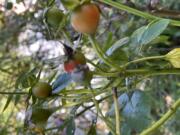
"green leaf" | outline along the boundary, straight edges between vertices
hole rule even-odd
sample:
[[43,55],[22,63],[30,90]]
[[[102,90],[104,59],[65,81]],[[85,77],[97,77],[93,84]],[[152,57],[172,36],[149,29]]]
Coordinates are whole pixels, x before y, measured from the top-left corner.
[[66,134],[69,135],[74,135],[75,131],[75,126],[74,117],[71,117],[68,122],[66,128]]
[[121,129],[121,134],[124,135],[131,135],[131,129],[127,123],[125,122],[120,123],[122,124]]
[[17,105],[18,104],[21,97],[21,95],[15,95],[15,99],[14,104]]
[[130,49],[134,50],[134,48],[136,52],[138,50],[143,46],[141,45],[145,45],[149,43],[155,39],[165,30],[169,23],[169,20],[167,19],[161,19],[163,20],[155,21],[152,22],[146,26],[143,26],[135,31],[133,33],[131,37],[131,40],[130,47],[133,47]]
[[160,35],[162,36],[159,36],[154,40],[150,43],[154,44],[160,43],[164,43],[168,42],[169,36],[165,35]]
[[5,6],[5,7],[7,10],[11,10],[13,7],[13,3],[11,2],[7,2]]
[[55,6],[51,6],[53,7],[48,8],[46,12],[45,11],[44,19],[45,17],[45,22],[51,27],[57,30],[57,29],[59,30],[65,26],[66,18],[62,11],[58,8]]
[[[124,93],[118,98],[119,108],[121,112],[121,116],[123,117],[124,121],[121,123],[122,125],[121,129],[124,135],[125,131],[126,131],[127,134],[130,134],[130,131],[136,130],[134,131],[139,132],[141,131],[149,125],[151,121],[151,117],[150,113],[151,109],[151,105],[150,100],[148,96],[145,92],[139,90],[135,90],[132,92]],[[111,107],[111,108],[106,115],[107,116],[113,116],[113,118],[115,114],[114,103]]]
[[30,121],[31,122],[37,126],[39,128],[44,128],[46,124],[48,119],[51,115],[53,113],[59,109],[59,107],[49,108],[44,108],[37,106],[33,106],[29,108],[26,113],[26,118],[25,118],[27,122],[27,125]]
[[[119,107],[118,105],[119,109],[124,108],[124,107],[129,101],[130,100],[128,94],[127,93],[123,93],[122,95],[118,97],[118,101],[119,105],[118,103]],[[106,114],[106,116],[114,116],[115,114],[115,110],[114,105],[113,103],[110,109]]]
[[133,34],[131,36],[131,42],[130,47],[131,45],[134,49],[134,47],[138,47],[139,44],[140,46],[140,42],[143,34],[147,28],[146,26],[142,26],[142,27],[133,32]]
[[3,109],[3,112],[6,110],[10,103],[13,97],[12,93],[11,95],[9,95],[5,105]]
[[17,79],[15,84],[15,88],[19,88],[18,87],[23,79],[24,79],[24,77],[26,73],[27,72],[22,72],[24,73],[21,73]]
[[128,61],[128,57],[126,53],[122,48],[122,46],[127,44],[129,42],[129,38],[128,37],[124,37],[126,38],[123,38],[114,43],[113,46],[110,47],[106,52],[106,53],[109,57],[109,59],[110,59],[118,64],[122,64]]
[[88,135],[97,135],[96,128],[96,126],[93,122],[87,134]]
[[15,88],[20,88],[18,87],[23,88],[27,88],[33,86],[37,80],[36,76],[35,75],[36,69],[34,69],[32,70],[28,72],[29,71],[23,72],[21,73],[16,81]]
[[80,4],[80,0],[61,0],[62,3],[66,9],[71,10],[72,10]]
[[107,39],[104,45],[103,50],[106,51],[108,50],[106,49],[108,49],[112,46],[114,42],[113,37],[113,33],[111,32],[109,32],[107,38]]
[[140,44],[143,45],[147,44],[156,38],[165,30],[168,25],[170,21],[167,19],[164,19],[150,23],[147,27],[147,28],[143,34],[141,40],[140,39]]
[[126,38],[123,38],[117,41],[112,45],[114,46],[112,46],[108,49],[106,53],[108,56],[113,54],[116,49],[117,51],[117,49],[122,47],[122,46],[127,44],[129,41],[129,37],[124,37]]
[[150,101],[148,97],[144,92],[139,90],[135,90],[133,93],[129,93],[130,100],[127,103],[123,108],[121,112],[121,114],[127,124],[131,129],[132,130],[136,130],[134,131],[139,132],[146,128],[149,125],[151,121],[151,114],[150,116],[151,106]]
[[0,129],[0,135],[6,135],[10,132],[8,132],[8,128],[6,127],[4,127]]
[[40,79],[41,74],[42,70],[41,68],[40,70],[36,78],[37,78],[36,81],[38,82]]
[[56,76],[57,72],[57,71],[53,73],[50,77],[48,81],[48,83],[51,83],[55,76]]

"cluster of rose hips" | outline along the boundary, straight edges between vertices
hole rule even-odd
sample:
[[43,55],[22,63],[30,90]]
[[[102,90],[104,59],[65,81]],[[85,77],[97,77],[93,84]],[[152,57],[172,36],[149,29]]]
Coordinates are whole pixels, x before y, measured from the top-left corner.
[[[64,47],[67,58],[63,63],[65,72],[71,76],[71,80],[77,83],[82,84],[85,86],[90,86],[90,82],[92,78],[93,74],[92,73],[89,69],[88,65],[87,65],[85,56],[84,55],[81,51],[75,50],[74,50],[70,47],[66,45],[64,45]],[[33,91],[32,91],[35,96],[39,98],[44,98],[49,97],[52,93],[52,86],[49,84],[45,82],[39,82],[34,86]]]
[[[78,32],[85,34],[93,34],[95,33],[99,23],[100,18],[100,14],[99,7],[95,4],[90,2],[86,2],[78,6],[72,11],[71,18],[71,24],[74,29]],[[86,63],[86,59],[84,55],[81,51],[75,50],[65,45],[65,52],[67,56],[67,59],[68,60],[64,61],[64,69],[67,73],[71,74],[71,77],[73,81],[78,83],[82,83],[86,86],[89,85],[90,81],[92,78],[92,73],[89,69]],[[56,7],[52,7],[47,10],[45,15],[46,17],[46,22],[51,26],[55,28],[58,28],[62,22],[64,15],[61,10],[60,10]],[[45,98],[51,95],[52,91],[52,88],[50,84],[44,82],[40,82],[34,87],[33,91],[32,91],[35,96],[39,98]]]
[[64,63],[64,70],[71,75],[71,78],[74,82],[81,83],[86,86],[89,85],[90,81],[92,78],[92,74],[87,65],[85,56],[84,55],[81,51],[75,50],[75,51],[69,47],[67,46],[65,46],[66,49],[64,50],[68,50],[68,54],[65,54],[68,56],[67,59]]
[[[83,4],[76,6],[72,12],[71,13],[71,24],[75,31],[85,34],[93,34],[95,33],[99,23],[100,17],[100,12],[99,8],[96,4],[89,2],[84,2]],[[64,23],[63,19],[64,19],[65,16],[63,12],[55,6],[53,6],[46,10],[45,15],[46,22],[52,27],[53,27],[56,29]]]

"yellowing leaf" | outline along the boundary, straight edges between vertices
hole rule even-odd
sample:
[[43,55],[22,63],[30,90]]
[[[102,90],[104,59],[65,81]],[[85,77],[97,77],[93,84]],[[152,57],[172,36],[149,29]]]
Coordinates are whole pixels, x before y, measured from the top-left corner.
[[180,48],[176,48],[174,49],[167,54],[166,55],[166,59],[171,62],[172,65],[176,68],[180,68]]

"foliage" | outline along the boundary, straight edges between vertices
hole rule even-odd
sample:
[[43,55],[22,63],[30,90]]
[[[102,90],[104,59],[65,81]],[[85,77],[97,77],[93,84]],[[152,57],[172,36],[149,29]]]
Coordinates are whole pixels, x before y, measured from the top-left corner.
[[[36,134],[59,134],[68,135],[81,134],[94,135],[98,134],[127,135],[133,135],[137,134],[144,135],[153,134],[164,135],[179,135],[180,116],[180,112],[179,108],[180,104],[180,68],[180,35],[179,31],[180,23],[179,18],[180,14],[179,9],[179,2],[175,0],[118,0],[114,1],[110,0],[41,0],[36,1],[24,0],[13,1],[9,0],[5,1],[0,1],[0,99],[1,110],[0,129],[0,134],[5,135],[14,133],[31,135]],[[39,98],[35,93],[39,88],[43,98]],[[41,87],[36,88],[38,83],[41,83]],[[43,93],[45,91],[49,92],[47,94]]]

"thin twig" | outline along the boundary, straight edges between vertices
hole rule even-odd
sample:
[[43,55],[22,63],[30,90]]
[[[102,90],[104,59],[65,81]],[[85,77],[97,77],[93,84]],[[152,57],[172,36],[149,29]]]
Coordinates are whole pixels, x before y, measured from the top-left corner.
[[95,95],[93,89],[91,89],[92,95],[92,99],[96,108],[97,112],[99,112],[100,116],[100,117],[106,124],[109,129],[113,135],[116,135],[116,133],[114,132],[112,124],[105,118],[100,108],[99,109],[99,105],[96,99],[95,100]]
[[[80,116],[85,112],[95,106],[95,104],[92,105],[87,107],[83,110],[77,114],[76,113],[76,117],[79,117]],[[99,100],[97,100],[98,105],[100,103],[111,96],[112,95],[109,95]]]
[[15,95],[28,95],[28,93],[26,92],[0,92],[0,94]]

